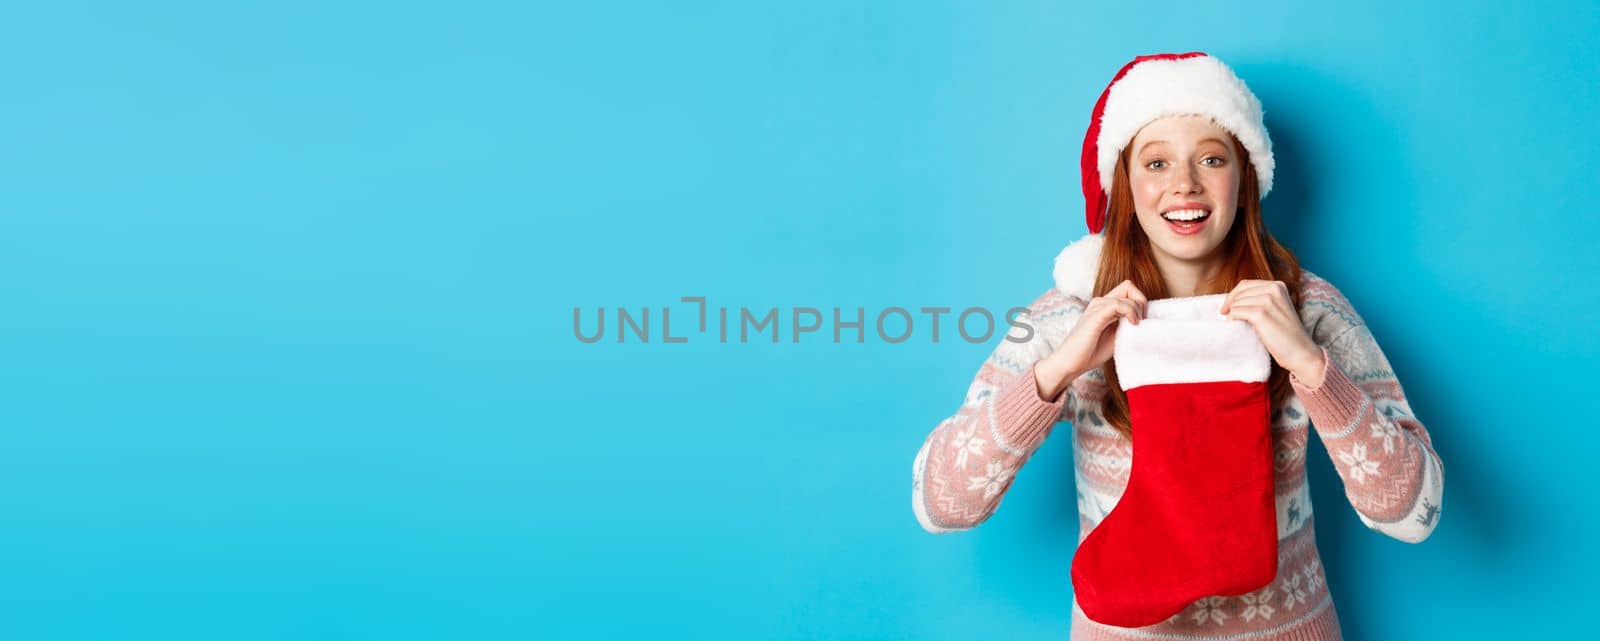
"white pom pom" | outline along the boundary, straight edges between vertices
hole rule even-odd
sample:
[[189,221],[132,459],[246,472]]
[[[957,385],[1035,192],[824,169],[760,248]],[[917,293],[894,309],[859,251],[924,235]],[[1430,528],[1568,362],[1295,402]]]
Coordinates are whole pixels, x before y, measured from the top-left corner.
[[1056,289],[1066,295],[1076,297],[1086,301],[1092,298],[1094,282],[1097,275],[1104,240],[1101,234],[1089,233],[1067,245],[1056,257],[1053,273]]

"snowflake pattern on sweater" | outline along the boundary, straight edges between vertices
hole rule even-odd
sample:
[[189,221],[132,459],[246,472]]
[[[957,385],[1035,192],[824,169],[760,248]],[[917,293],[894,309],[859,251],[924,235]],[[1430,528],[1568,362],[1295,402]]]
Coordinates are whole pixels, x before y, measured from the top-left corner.
[[[1332,458],[1351,506],[1367,527],[1401,541],[1422,542],[1437,527],[1442,503],[1443,468],[1428,431],[1412,412],[1396,376],[1368,327],[1343,295],[1325,279],[1303,269],[1301,323],[1327,356],[1324,381],[1313,390],[1291,375],[1294,394],[1271,414],[1279,543],[1279,574],[1270,584],[1244,595],[1217,595],[1201,598],[1163,623],[1132,630],[1089,621],[1073,603],[1072,639],[1169,639],[1334,640],[1342,638],[1315,541],[1311,500],[1306,483],[1305,453],[1310,431],[1315,430]],[[1081,541],[1115,506],[1127,484],[1132,462],[1132,444],[1110,426],[1101,407],[1108,395],[1107,382],[1097,370],[1079,377],[1055,400],[1040,399],[1032,366],[1058,346],[1084,311],[1087,299],[1052,288],[1032,303],[1022,317],[1034,330],[1027,342],[1002,341],[979,368],[958,411],[936,425],[913,458],[912,509],[923,529],[940,534],[974,528],[994,514],[1018,472],[1059,421],[1071,422]]]

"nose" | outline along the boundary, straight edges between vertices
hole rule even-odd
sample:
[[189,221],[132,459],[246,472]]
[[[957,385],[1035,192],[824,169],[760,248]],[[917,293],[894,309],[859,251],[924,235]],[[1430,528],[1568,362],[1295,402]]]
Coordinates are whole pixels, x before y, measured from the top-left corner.
[[1194,168],[1191,164],[1184,163],[1174,174],[1175,183],[1174,187],[1175,193],[1184,194],[1195,193],[1199,191],[1200,185]]

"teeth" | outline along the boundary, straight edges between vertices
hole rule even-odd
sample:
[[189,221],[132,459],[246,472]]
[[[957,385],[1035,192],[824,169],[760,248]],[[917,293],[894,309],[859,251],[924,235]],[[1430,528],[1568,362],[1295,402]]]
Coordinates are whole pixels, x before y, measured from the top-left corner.
[[1191,221],[1206,217],[1209,213],[1204,210],[1196,209],[1190,209],[1186,210],[1175,210],[1162,214],[1163,217],[1172,220]]

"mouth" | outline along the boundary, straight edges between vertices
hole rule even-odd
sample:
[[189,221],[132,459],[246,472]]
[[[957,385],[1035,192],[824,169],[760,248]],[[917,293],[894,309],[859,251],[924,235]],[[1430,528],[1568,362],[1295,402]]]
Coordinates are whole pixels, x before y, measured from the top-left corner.
[[1176,234],[1187,235],[1197,233],[1208,221],[1212,212],[1207,209],[1177,209],[1160,214]]

